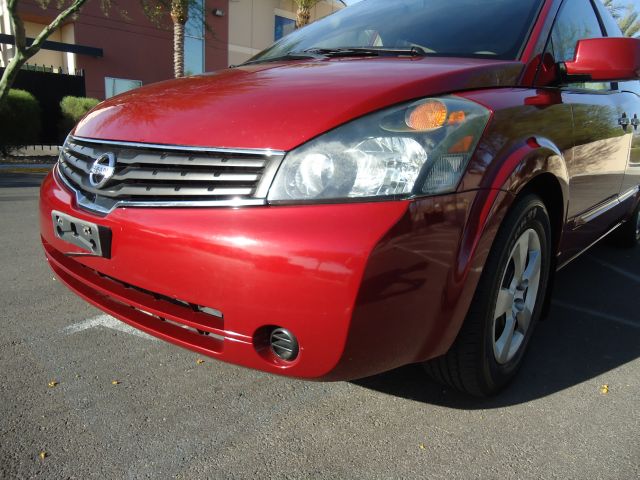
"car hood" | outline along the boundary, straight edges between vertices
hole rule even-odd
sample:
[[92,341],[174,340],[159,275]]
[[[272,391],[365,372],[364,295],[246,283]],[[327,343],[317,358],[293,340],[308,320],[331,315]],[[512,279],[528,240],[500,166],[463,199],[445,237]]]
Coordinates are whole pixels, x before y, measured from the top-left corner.
[[387,58],[330,59],[259,64],[230,69],[214,73],[157,83],[128,92],[103,102],[86,116],[77,126],[74,134],[78,137],[147,143],[232,148],[269,148],[277,150],[290,150],[314,137],[350,120],[384,107],[418,98],[470,89],[517,85],[523,66],[520,62],[443,58]]

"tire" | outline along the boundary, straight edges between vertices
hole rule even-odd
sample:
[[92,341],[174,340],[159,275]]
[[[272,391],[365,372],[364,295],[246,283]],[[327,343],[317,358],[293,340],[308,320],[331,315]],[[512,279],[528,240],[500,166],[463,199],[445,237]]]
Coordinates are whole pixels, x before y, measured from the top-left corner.
[[[512,380],[521,365],[533,332],[544,308],[544,301],[549,282],[551,262],[551,227],[548,213],[544,204],[537,195],[527,195],[517,201],[506,217],[499,231],[486,263],[465,321],[452,347],[445,355],[425,362],[424,367],[430,376],[441,383],[468,394],[481,397],[496,394]],[[536,263],[539,267],[536,277],[535,270]]]
[[625,248],[633,248],[640,245],[640,204],[639,202],[629,219],[614,232],[613,239],[616,245]]

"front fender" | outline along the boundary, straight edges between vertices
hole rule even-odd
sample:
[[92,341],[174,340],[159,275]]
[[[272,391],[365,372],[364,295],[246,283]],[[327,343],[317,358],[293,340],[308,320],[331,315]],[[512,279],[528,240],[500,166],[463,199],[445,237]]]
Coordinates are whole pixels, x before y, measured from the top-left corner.
[[436,197],[428,197],[414,200],[400,220],[379,242],[369,256],[354,310],[348,340],[341,360],[328,379],[354,378],[411,363],[424,361],[445,354],[453,343],[465,319],[499,228],[521,189],[531,180],[544,173],[561,172],[561,163],[551,157],[558,153],[540,142],[525,142],[509,154],[496,170],[488,187]]
[[522,142],[517,154],[512,156],[504,166],[505,175],[511,169],[511,174],[498,188],[508,191],[516,195],[522,192],[524,188],[538,176],[544,174],[551,174],[555,178],[562,193],[564,214],[562,218],[566,218],[569,195],[569,176],[566,159],[561,150],[549,139],[542,137],[530,137],[526,142]]
[[[451,293],[460,297],[461,301],[456,302],[447,334],[439,348],[440,354],[444,353],[451,347],[465,319],[484,267],[501,225],[519,195],[544,175],[552,176],[561,192],[562,198],[562,218],[564,223],[568,210],[569,188],[569,177],[565,159],[560,149],[551,141],[542,137],[532,137],[524,141],[518,142],[502,162],[496,162],[497,168],[491,169],[484,177],[470,210],[461,241],[455,266],[455,273],[449,289]],[[427,349],[423,351],[425,358],[432,358],[435,354]]]

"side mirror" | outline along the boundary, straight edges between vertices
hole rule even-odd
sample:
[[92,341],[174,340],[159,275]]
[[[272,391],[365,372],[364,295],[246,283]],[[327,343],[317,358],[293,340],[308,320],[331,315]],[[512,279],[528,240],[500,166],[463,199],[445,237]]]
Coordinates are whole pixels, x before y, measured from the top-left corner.
[[599,82],[640,80],[640,39],[630,38],[596,38],[578,41],[574,61],[559,64],[560,70],[565,79],[573,82],[587,81]]

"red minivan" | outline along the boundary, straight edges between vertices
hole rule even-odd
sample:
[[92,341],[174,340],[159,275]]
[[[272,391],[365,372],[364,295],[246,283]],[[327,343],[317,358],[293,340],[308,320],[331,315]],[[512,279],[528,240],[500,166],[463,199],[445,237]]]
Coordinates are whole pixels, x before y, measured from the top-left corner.
[[472,395],[490,395],[505,386],[519,368],[535,327],[548,305],[554,273],[614,229],[619,243],[632,247],[640,241],[640,40],[625,38],[599,0],[365,0],[289,35],[244,64],[223,71],[146,86],[105,101],[88,114],[68,137],[54,171],[44,181],[41,192],[41,237],[49,264],[63,283],[98,308],[150,334],[211,357],[268,372],[309,379],[330,380],[355,379],[420,361],[434,378]]

